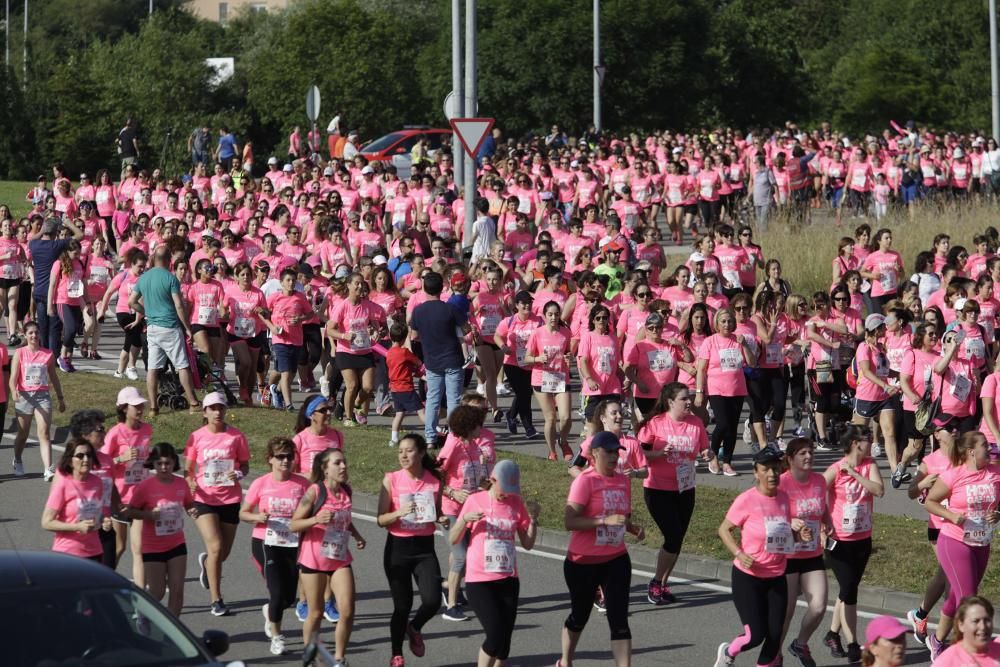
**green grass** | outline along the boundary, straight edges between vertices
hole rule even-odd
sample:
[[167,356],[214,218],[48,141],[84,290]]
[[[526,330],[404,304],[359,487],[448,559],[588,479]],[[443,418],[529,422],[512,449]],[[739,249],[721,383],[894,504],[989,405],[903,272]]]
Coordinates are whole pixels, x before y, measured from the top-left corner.
[[[938,566],[926,538],[926,521],[878,514],[875,519],[874,550],[863,583],[919,594]],[[547,529],[561,530],[566,493],[571,479],[563,465],[528,455],[500,451],[502,457],[515,459],[522,471],[524,498],[538,501],[542,507],[540,524]],[[387,447],[389,430],[380,426],[348,430],[345,438],[351,483],[359,491],[376,494],[384,472],[397,468],[396,450]],[[737,492],[702,485],[697,492],[697,505],[684,546],[685,553],[728,560],[729,556],[717,536],[717,528]],[[252,450],[251,468],[264,470],[263,450],[268,439],[276,435],[292,435],[294,415],[273,410],[237,408],[228,411],[228,422],[246,434]],[[89,407],[105,411],[113,423],[115,395],[124,384],[109,377],[85,373],[61,376],[70,411],[55,417],[56,426],[66,426],[72,410]],[[201,416],[165,411],[153,420],[155,441],[165,440],[182,449],[189,434],[201,426]],[[642,500],[641,482],[636,479],[633,483],[633,506],[636,520],[648,529],[644,546],[658,548],[661,537]],[[1000,563],[992,561],[980,591],[989,598],[1000,598]]]
[[25,198],[26,194],[35,186],[35,182],[5,181],[0,181],[0,204],[7,204],[15,217],[20,218],[27,214],[32,205]]

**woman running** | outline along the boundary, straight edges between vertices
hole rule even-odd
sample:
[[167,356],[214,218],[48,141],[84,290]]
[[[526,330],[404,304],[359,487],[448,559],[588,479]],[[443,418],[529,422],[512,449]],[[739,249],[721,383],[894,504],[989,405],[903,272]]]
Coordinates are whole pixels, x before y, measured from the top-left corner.
[[309,606],[309,615],[303,627],[303,640],[306,647],[318,640],[324,600],[327,590],[333,588],[340,616],[335,631],[335,659],[332,667],[347,667],[345,656],[353,625],[355,598],[355,581],[351,563],[353,559],[348,542],[353,537],[357,548],[363,550],[367,543],[354,525],[352,517],[352,492],[348,483],[348,466],[343,451],[329,448],[314,459],[310,479],[311,483],[298,505],[291,520],[290,529],[301,534],[298,558],[301,577]]
[[[57,262],[53,264],[50,277],[47,304],[49,318],[57,318],[62,325],[61,354],[58,359],[59,369],[65,372],[75,372],[71,359],[76,335],[83,332],[83,322],[81,306],[85,291],[85,280],[88,272],[80,257],[81,247],[78,241],[71,240]],[[56,349],[56,339],[49,340],[51,349]]]
[[604,590],[608,625],[611,633],[611,650],[616,667],[628,667],[631,663],[631,633],[628,621],[628,595],[631,577],[631,564],[624,538],[626,531],[641,541],[645,536],[644,528],[631,521],[631,486],[628,478],[616,471],[621,448],[619,438],[612,433],[602,431],[594,435],[590,445],[593,464],[572,482],[566,501],[564,527],[571,535],[564,566],[564,575],[570,595],[571,610],[562,630],[562,653],[555,667],[571,667],[578,642],[592,612],[596,588]]
[[[872,551],[872,531],[874,498],[883,496],[884,488],[877,462],[870,456],[871,432],[858,425],[850,425],[843,433],[841,440],[845,456],[827,468],[823,474],[828,490],[829,509],[833,523],[833,531],[826,539],[826,564],[833,571],[839,586],[838,600],[835,605],[830,629],[824,637],[824,642],[835,658],[847,657],[850,662],[860,661],[861,649],[857,641],[857,601],[858,589]],[[845,653],[841,640],[841,631],[849,643]]]
[[589,314],[589,330],[581,331],[580,342],[577,352],[577,366],[582,383],[581,392],[585,400],[584,417],[588,424],[585,428],[585,435],[589,435],[589,421],[597,404],[603,400],[620,399],[622,391],[620,350],[616,336],[612,332],[610,309],[601,304],[592,308]]
[[275,436],[268,441],[265,455],[272,472],[256,479],[249,487],[240,510],[240,519],[254,525],[251,543],[251,554],[258,569],[264,577],[268,592],[268,602],[261,608],[265,619],[265,635],[270,641],[270,650],[273,655],[282,655],[285,650],[285,639],[281,628],[284,612],[296,599],[299,581],[298,564],[300,536],[289,528],[291,519],[308,486],[307,478],[293,473],[297,459],[294,443],[286,437]]
[[50,430],[52,404],[50,393],[50,384],[56,393],[59,413],[66,411],[62,388],[56,373],[55,355],[41,346],[38,323],[27,322],[24,328],[27,345],[18,348],[12,356],[9,380],[9,399],[14,405],[18,429],[14,444],[14,457],[12,463],[15,477],[24,476],[22,455],[26,445],[32,417],[35,418],[44,481],[50,482],[55,474],[55,468],[52,464]]
[[[734,556],[732,575],[733,600],[744,630],[742,635],[719,645],[715,667],[734,665],[736,655],[762,645],[756,665],[771,665],[781,653],[781,635],[785,620],[787,600],[786,563],[788,555],[794,552],[796,542],[810,542],[813,538],[812,529],[801,519],[793,516],[790,498],[779,487],[783,455],[775,449],[765,448],[755,454],[753,468],[756,485],[735,498],[717,532],[724,545]],[[733,531],[740,528],[740,543],[736,541]]]
[[238,373],[240,397],[246,407],[252,406],[252,391],[255,385],[262,348],[267,346],[266,332],[270,325],[266,305],[266,300],[262,291],[252,283],[252,271],[250,265],[245,262],[235,264],[234,271],[235,282],[226,291],[228,322],[226,336],[235,360]]
[[949,584],[948,596],[942,607],[940,619],[935,633],[928,635],[927,644],[933,661],[944,651],[944,644],[952,627],[958,604],[966,596],[976,594],[990,558],[990,548],[996,524],[1000,519],[998,504],[1000,500],[1000,469],[990,464],[988,444],[982,433],[975,431],[964,434],[954,445],[950,455],[951,467],[941,473],[928,494],[925,507],[929,512],[943,519],[936,552]]
[[120,379],[124,376],[130,380],[139,380],[136,364],[143,347],[143,315],[130,310],[128,303],[131,293],[141,274],[145,271],[148,260],[147,254],[139,248],[131,248],[125,253],[123,270],[116,274],[110,283],[98,307],[98,316],[103,316],[107,309],[112,296],[117,296],[115,315],[118,323],[124,334],[124,341],[117,368],[113,377]]
[[141,529],[140,564],[146,589],[153,598],[160,601],[169,589],[167,608],[179,619],[183,608],[184,582],[188,555],[184,533],[184,514],[197,518],[193,497],[190,489],[183,479],[174,474],[180,467],[180,461],[174,447],[164,441],[149,447],[149,457],[141,464],[155,473],[136,485],[130,494],[127,513]]
[[626,377],[632,382],[635,403],[642,418],[647,419],[653,415],[653,410],[662,388],[676,381],[681,363],[690,364],[694,358],[689,348],[682,339],[672,335],[669,339],[664,337],[665,321],[661,314],[653,312],[645,317],[645,337],[635,342],[626,354],[624,370]]
[[[442,482],[435,462],[427,452],[427,443],[421,435],[411,433],[403,436],[398,446],[399,470],[385,475],[380,490],[377,523],[388,530],[383,559],[383,563],[393,601],[393,613],[390,620],[391,660],[390,667],[404,667],[402,644],[404,635],[408,637],[410,651],[417,657],[423,657],[426,650],[420,629],[437,613],[441,603],[441,575],[434,544],[435,523],[446,527],[450,524],[440,511]],[[414,578],[420,593],[421,605],[411,620]]]
[[212,604],[210,610],[213,616],[226,616],[229,611],[223,600],[221,589],[222,565],[229,556],[239,523],[239,512],[242,493],[240,482],[249,472],[249,447],[245,434],[225,423],[227,405],[225,396],[219,392],[211,392],[202,401],[205,425],[189,435],[184,452],[186,464],[185,475],[194,495],[198,516],[195,523],[207,549],[197,557],[200,569],[199,581],[202,587],[210,592]]
[[648,463],[648,474],[643,483],[645,504],[663,536],[663,544],[657,555],[656,571],[647,588],[647,598],[650,603],[659,606],[676,602],[676,597],[671,591],[667,582],[679,555],[695,507],[695,469],[698,456],[716,464],[715,455],[709,448],[707,432],[700,418],[692,414],[690,390],[682,383],[672,382],[663,387],[660,397],[648,416],[638,427],[638,438]]
[[489,476],[489,489],[475,492],[466,499],[449,534],[452,544],[460,543],[468,532],[467,587],[470,602],[487,635],[478,654],[478,667],[500,667],[509,657],[513,632],[516,621],[520,584],[515,547],[515,535],[524,549],[531,550],[535,542],[540,506],[534,502],[525,503],[520,496],[520,471],[514,460],[499,461]]
[[494,342],[504,354],[503,365],[504,376],[508,381],[514,394],[514,398],[506,415],[507,427],[511,434],[516,434],[518,419],[523,427],[525,438],[531,439],[537,436],[537,431],[533,425],[532,406],[531,370],[525,360],[527,353],[527,343],[533,331],[544,325],[542,318],[532,313],[533,296],[527,291],[519,291],[514,298],[515,314],[503,320],[498,326],[494,336]]
[[570,417],[571,405],[571,395],[569,389],[569,364],[571,357],[570,347],[571,331],[561,323],[559,305],[554,300],[545,304],[543,312],[545,324],[532,332],[528,340],[524,363],[532,366],[531,383],[545,419],[544,432],[549,451],[548,460],[555,461],[558,455],[556,449],[558,445],[567,461],[573,457],[567,441],[572,424]]
[[104,486],[101,479],[90,472],[98,467],[97,450],[89,441],[76,439],[67,444],[58,466],[59,475],[55,476],[41,519],[42,529],[55,533],[51,550],[93,560],[98,563],[102,562],[103,550],[98,533],[98,529],[110,530],[111,519],[103,504]]
[[90,247],[90,252],[86,257],[86,279],[83,314],[83,342],[80,347],[81,357],[96,360],[102,359],[97,350],[100,340],[104,310],[98,312],[97,306],[102,300],[115,272],[115,266],[112,258],[107,249],[107,242],[103,236],[96,236]]

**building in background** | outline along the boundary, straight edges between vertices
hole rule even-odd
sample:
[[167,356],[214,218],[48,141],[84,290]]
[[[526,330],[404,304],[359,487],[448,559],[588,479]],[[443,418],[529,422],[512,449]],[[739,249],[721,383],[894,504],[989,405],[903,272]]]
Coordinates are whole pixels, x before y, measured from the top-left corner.
[[188,0],[187,6],[196,16],[224,24],[231,18],[248,8],[252,11],[270,11],[284,9],[288,7],[290,0]]

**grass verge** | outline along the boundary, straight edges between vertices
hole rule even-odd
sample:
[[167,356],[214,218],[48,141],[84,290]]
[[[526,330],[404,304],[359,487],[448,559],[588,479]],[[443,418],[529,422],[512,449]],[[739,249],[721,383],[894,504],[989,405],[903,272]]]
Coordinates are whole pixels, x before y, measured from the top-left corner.
[[[864,580],[865,584],[920,594],[937,567],[936,560],[926,539],[926,522],[908,518],[878,514],[875,520],[874,549]],[[345,438],[352,485],[360,491],[376,494],[384,472],[398,467],[396,452],[388,447],[389,430],[380,426],[348,430]],[[564,502],[570,479],[562,465],[528,455],[500,452],[501,457],[514,459],[521,466],[524,496],[542,505],[541,525],[549,529],[561,529]],[[697,505],[684,545],[685,552],[720,559],[729,559],[717,535],[717,528],[737,492],[703,486],[697,490]],[[227,421],[247,435],[252,451],[251,467],[259,470],[264,468],[263,453],[267,440],[276,435],[291,435],[294,423],[294,415],[273,410],[236,408],[229,411]],[[68,425],[71,410],[89,407],[103,410],[113,423],[115,397],[123,383],[110,377],[86,373],[61,376],[70,411],[55,417],[56,426]],[[153,421],[155,441],[165,440],[182,449],[189,434],[201,426],[201,416],[165,411]],[[655,548],[660,544],[660,535],[642,501],[641,481],[633,482],[633,503],[636,519],[648,529],[644,546]],[[1000,565],[993,561],[987,571],[980,593],[992,599],[1000,598]]]

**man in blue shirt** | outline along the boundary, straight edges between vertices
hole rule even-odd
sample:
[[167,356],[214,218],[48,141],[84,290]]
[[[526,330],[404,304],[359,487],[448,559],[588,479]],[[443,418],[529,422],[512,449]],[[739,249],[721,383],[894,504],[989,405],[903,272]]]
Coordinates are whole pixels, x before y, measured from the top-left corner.
[[239,151],[235,136],[230,132],[227,126],[222,126],[219,132],[220,136],[215,156],[217,162],[219,162],[227,173],[231,171],[234,159],[236,159]]
[[57,239],[60,227],[64,225],[71,230],[74,239],[80,241],[84,236],[82,230],[69,220],[61,221],[56,217],[50,217],[42,223],[40,236],[29,241],[29,249],[33,262],[35,279],[32,297],[35,303],[40,343],[42,347],[58,352],[62,335],[62,324],[58,317],[49,317],[47,304],[50,279],[52,267],[69,245],[69,239]]
[[432,272],[423,277],[423,289],[429,298],[414,309],[409,322],[410,328],[419,335],[426,372],[427,393],[425,407],[425,436],[429,444],[437,440],[437,428],[440,406],[445,393],[449,414],[459,405],[464,382],[464,364],[460,336],[471,329],[466,318],[440,298],[443,287],[442,275]]

